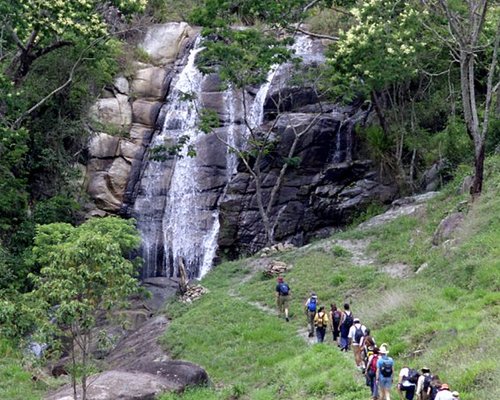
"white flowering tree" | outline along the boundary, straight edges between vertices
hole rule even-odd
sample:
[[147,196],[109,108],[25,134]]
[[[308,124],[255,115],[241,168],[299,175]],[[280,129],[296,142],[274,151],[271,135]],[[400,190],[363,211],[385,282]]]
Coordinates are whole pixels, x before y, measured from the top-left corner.
[[[9,74],[15,83],[19,83],[29,71],[31,66],[35,60],[50,52],[62,47],[72,45],[75,41],[90,40],[104,36],[108,30],[102,14],[109,3],[97,0],[12,0],[9,5],[0,6],[3,14],[2,18],[5,31],[4,37],[9,37],[5,44],[0,42],[1,47],[15,46],[15,54],[9,68]],[[124,15],[144,9],[148,0],[114,0],[110,2]],[[6,59],[5,49],[2,53]]]
[[[370,129],[370,140],[375,157],[380,161],[381,168],[387,168],[398,177],[399,182],[404,185],[414,186],[415,169],[418,141],[414,139],[419,133],[417,123],[408,116],[415,116],[413,108],[422,94],[421,87],[428,86],[428,75],[421,73],[425,68],[434,71],[441,67],[443,60],[441,48],[423,28],[420,22],[424,11],[417,1],[379,0],[358,1],[356,6],[349,9],[352,23],[349,29],[339,32],[339,40],[332,44],[328,57],[328,87],[333,96],[348,101],[361,98],[371,103],[380,123],[380,130]],[[407,150],[411,152],[410,161],[407,171],[403,161],[408,156]],[[410,149],[405,147],[411,141]]]

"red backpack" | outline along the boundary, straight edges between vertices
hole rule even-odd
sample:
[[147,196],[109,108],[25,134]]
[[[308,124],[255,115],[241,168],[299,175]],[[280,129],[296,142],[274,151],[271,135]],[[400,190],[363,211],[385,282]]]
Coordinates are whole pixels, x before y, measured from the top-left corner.
[[378,355],[373,355],[372,360],[371,358],[370,367],[369,365],[370,370],[374,373],[376,372],[377,368]]

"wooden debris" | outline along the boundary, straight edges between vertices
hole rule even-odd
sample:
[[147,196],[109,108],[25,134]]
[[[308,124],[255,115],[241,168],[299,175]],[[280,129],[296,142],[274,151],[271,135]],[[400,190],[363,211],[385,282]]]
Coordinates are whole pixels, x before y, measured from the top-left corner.
[[180,301],[186,303],[190,303],[195,300],[199,298],[203,295],[207,293],[208,293],[208,289],[207,289],[200,285],[190,285],[192,286],[188,286],[186,292],[181,296]]
[[264,270],[264,275],[268,277],[272,277],[280,275],[285,273],[289,268],[289,267],[285,262],[274,260],[272,260],[266,267],[265,272]]

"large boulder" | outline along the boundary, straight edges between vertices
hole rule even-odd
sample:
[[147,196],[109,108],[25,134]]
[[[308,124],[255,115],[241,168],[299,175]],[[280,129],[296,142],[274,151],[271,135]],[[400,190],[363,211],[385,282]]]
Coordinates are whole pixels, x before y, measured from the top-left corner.
[[150,67],[136,71],[131,87],[132,94],[137,98],[144,98],[154,100],[161,100],[165,97],[167,90],[167,71],[165,68],[155,67]]
[[170,23],[154,25],[149,28],[147,32],[144,40],[141,46],[148,54],[152,63],[156,65],[163,65],[173,63],[177,58],[183,47],[194,33],[193,29],[186,22],[170,22]]
[[[151,373],[120,371],[113,370],[107,371],[89,378],[90,385],[87,389],[87,400],[154,400],[159,394],[169,391],[181,391],[183,387],[175,381],[171,381],[163,377]],[[66,385],[56,392],[45,397],[45,400],[73,400],[73,389],[70,385]],[[81,399],[81,387],[78,387],[77,392]]]
[[132,122],[132,109],[127,95],[117,94],[114,97],[98,99],[91,109],[91,117],[98,123],[100,128],[104,129],[120,130],[118,131],[128,132]]
[[89,152],[90,157],[95,158],[110,158],[115,157],[117,152],[118,146],[120,139],[119,137],[110,135],[106,133],[99,133],[92,137],[88,146]]
[[447,240],[452,238],[457,230],[461,225],[466,215],[462,212],[454,212],[449,215],[442,220],[438,226],[433,236],[432,244],[437,246],[443,243]]

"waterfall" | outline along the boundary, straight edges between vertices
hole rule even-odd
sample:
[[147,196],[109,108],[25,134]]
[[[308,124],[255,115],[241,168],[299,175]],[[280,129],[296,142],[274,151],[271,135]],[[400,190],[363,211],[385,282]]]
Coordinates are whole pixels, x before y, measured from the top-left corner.
[[[175,160],[161,161],[148,160],[146,163],[139,195],[134,205],[133,216],[137,219],[142,241],[142,256],[144,260],[143,277],[154,276],[176,276],[181,257],[191,277],[196,276],[211,266],[215,252],[218,227],[218,216],[216,212],[206,209],[200,202],[200,183],[197,178],[198,160],[187,155],[187,148],[185,145]],[[188,57],[186,64],[172,83],[170,92],[166,100],[165,122],[161,130],[153,139],[151,147],[174,141],[189,135],[189,140],[186,144],[195,146],[202,133],[197,129],[199,102],[198,96],[200,92],[203,77],[194,64],[196,55],[202,50],[198,40]]]
[[[203,179],[211,179],[207,174],[203,175],[202,170],[208,167],[197,157],[189,157],[185,147],[179,155],[165,161],[145,160],[132,214],[137,220],[137,224],[142,240],[142,256],[144,263],[142,277],[161,276],[177,276],[181,258],[190,277],[201,277],[208,272],[211,267],[216,254],[219,225],[218,201],[224,196],[226,185],[221,185],[218,194],[212,193],[209,199]],[[198,38],[184,65],[173,79],[165,104],[164,113],[165,117],[162,129],[155,133],[151,143],[152,147],[168,143],[173,143],[189,135],[188,145],[195,146],[208,137],[197,129],[199,111],[201,107],[200,95],[204,77],[195,66],[195,57],[202,49]],[[230,87],[222,95],[226,115],[223,128],[224,138],[228,145],[225,149],[226,154],[225,167],[219,162],[219,168],[225,168],[223,179],[226,184],[236,172],[238,161],[237,156],[229,147],[237,147],[244,138],[248,136],[248,132],[242,124],[238,111],[241,107],[242,96]],[[247,118],[251,128],[257,127],[264,122],[264,104],[279,66],[273,66],[269,72],[265,83],[260,86],[253,100],[249,105]],[[310,39],[300,36],[294,48],[297,54],[303,57],[310,49]]]

